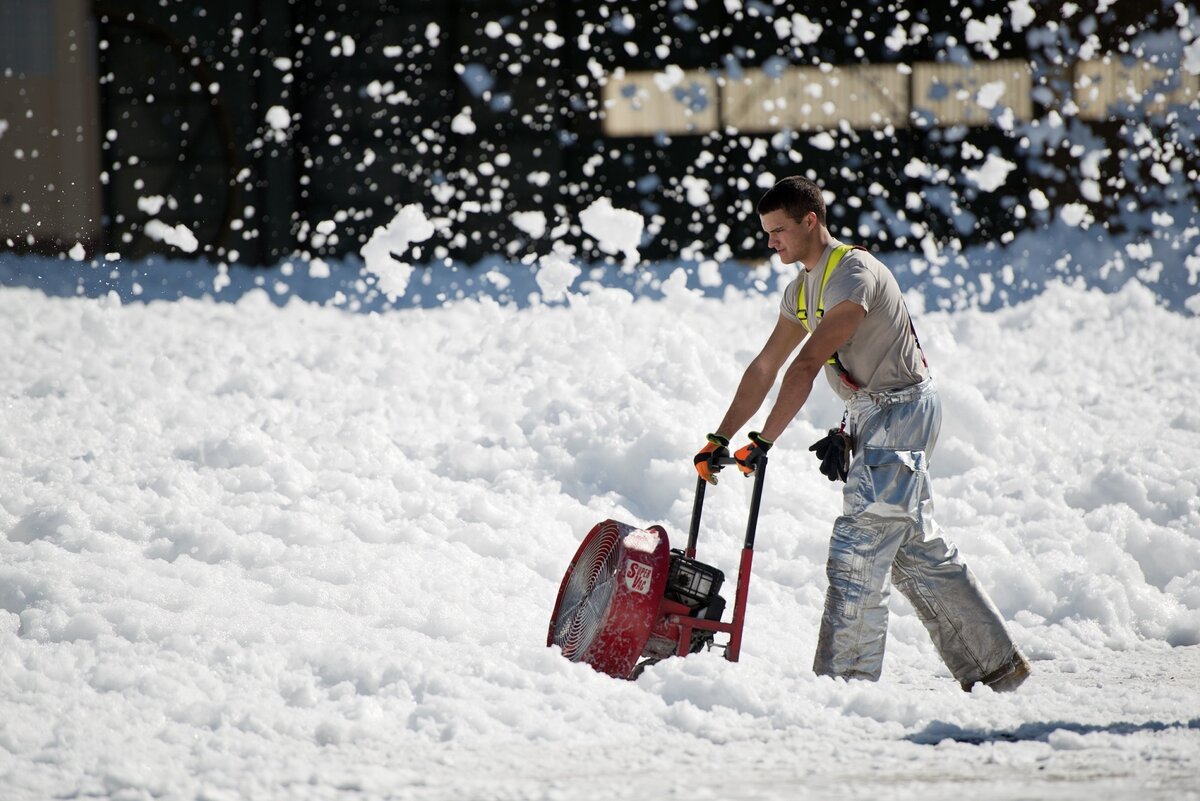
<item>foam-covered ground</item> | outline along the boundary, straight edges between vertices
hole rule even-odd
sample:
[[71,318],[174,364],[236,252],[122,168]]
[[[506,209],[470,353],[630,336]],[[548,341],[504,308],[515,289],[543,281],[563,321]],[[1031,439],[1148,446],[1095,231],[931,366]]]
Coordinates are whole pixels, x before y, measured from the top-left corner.
[[[958,691],[904,600],[895,597],[884,679],[875,685],[813,677],[809,669],[823,597],[826,537],[841,500],[805,449],[841,412],[822,388],[775,451],[760,526],[742,661],[732,665],[713,652],[658,664],[634,683],[611,680],[544,647],[546,627],[561,576],[580,538],[601,518],[661,524],[679,541],[686,531],[694,478],[690,460],[776,316],[773,299],[732,289],[723,300],[695,296],[676,281],[653,303],[606,288],[521,310],[486,300],[366,316],[294,301],[279,309],[259,290],[232,304],[193,299],[125,305],[114,299],[63,299],[16,287],[0,295],[0,786],[6,799],[603,798],[791,798],[816,795],[946,798],[1185,797],[1196,792],[1200,745],[1200,319],[1165,311],[1134,281],[1114,295],[1060,284],[1012,309],[926,313],[917,320],[947,406],[935,473],[940,518],[1004,613],[1036,673],[1016,695]],[[710,492],[700,556],[734,574],[749,485],[732,475]]]

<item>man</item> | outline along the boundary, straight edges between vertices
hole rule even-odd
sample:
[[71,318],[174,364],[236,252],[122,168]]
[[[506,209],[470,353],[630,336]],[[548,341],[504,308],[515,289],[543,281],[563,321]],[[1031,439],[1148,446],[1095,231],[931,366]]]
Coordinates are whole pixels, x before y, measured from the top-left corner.
[[878,680],[885,648],[890,583],[894,583],[914,607],[949,669],[965,690],[981,682],[998,691],[1014,690],[1029,674],[1029,665],[1016,649],[995,606],[934,522],[928,467],[940,428],[941,406],[897,282],[889,270],[866,251],[837,243],[826,227],[826,208],[820,188],[810,180],[794,176],[780,181],[763,196],[756,208],[770,246],[785,263],[802,263],[804,270],[785,290],[777,322],[761,351],[746,369],[727,413],[694,461],[699,475],[715,484],[719,457],[727,457],[729,440],[757,412],[786,360],[804,342],[784,374],[778,397],[763,426],[735,456],[739,469],[748,476],[803,406],[821,369],[847,406],[843,426],[813,446],[828,478],[845,480],[843,513],[835,522],[827,561],[828,588],[813,669],[816,674]]

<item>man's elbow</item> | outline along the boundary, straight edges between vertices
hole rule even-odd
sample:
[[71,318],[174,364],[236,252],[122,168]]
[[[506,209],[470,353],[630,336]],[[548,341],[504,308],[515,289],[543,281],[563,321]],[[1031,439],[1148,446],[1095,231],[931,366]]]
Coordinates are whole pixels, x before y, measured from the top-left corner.
[[746,373],[759,381],[774,382],[782,366],[782,362],[772,360],[760,355],[753,360],[747,367]]
[[810,382],[814,380],[825,363],[825,360],[816,358],[811,354],[801,352],[796,358],[789,367],[788,373],[795,376],[795,378],[804,380]]

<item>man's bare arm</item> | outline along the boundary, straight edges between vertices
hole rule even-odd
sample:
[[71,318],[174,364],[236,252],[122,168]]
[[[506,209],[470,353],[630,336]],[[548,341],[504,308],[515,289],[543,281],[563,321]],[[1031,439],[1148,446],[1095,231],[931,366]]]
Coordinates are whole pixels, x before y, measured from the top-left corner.
[[729,408],[715,433],[731,439],[758,410],[774,383],[779,371],[787,359],[808,334],[803,326],[781,314],[765,345],[745,371]]

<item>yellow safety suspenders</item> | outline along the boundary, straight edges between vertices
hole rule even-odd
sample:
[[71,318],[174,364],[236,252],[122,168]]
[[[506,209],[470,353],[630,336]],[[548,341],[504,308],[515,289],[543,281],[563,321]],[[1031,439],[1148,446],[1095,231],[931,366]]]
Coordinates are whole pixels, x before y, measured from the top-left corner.
[[[825,289],[834,271],[848,253],[857,246],[842,244],[832,249],[824,268],[819,290],[816,314],[818,321],[825,314],[824,297]],[[807,305],[805,298],[805,285],[808,281],[803,281],[800,285],[797,303],[797,315],[802,325],[811,333],[813,327],[809,326]],[[857,389],[857,387],[841,363],[836,353],[826,363],[834,366],[847,384]]]
[[[825,311],[824,302],[824,292],[833,272],[848,252],[856,246],[843,244],[834,248],[826,262],[819,290],[817,313],[818,320],[823,317]],[[797,314],[802,325],[811,333],[812,328],[809,326],[808,319],[807,305],[805,299],[805,282],[801,282],[797,303]]]
[[[824,298],[825,289],[834,271],[849,252],[855,249],[866,250],[860,246],[842,244],[832,249],[824,268],[819,290],[816,313],[819,321],[825,313]],[[812,330],[808,321],[807,304],[805,298],[805,286],[808,281],[801,281],[797,301],[797,315],[801,323],[810,334]],[[827,364],[834,367],[844,383],[856,392],[859,387],[844,366],[835,352],[831,358],[827,360]],[[909,318],[910,328],[923,361],[928,366],[926,358],[910,316]]]

